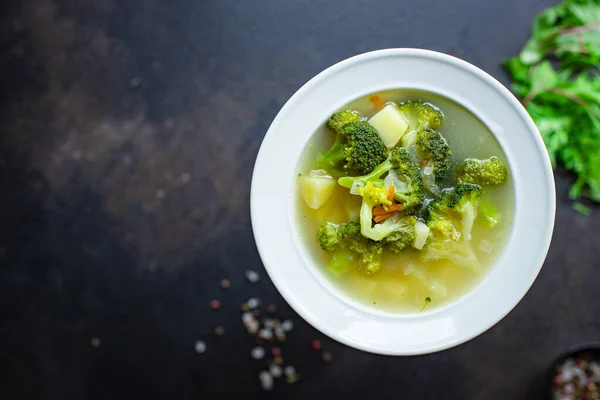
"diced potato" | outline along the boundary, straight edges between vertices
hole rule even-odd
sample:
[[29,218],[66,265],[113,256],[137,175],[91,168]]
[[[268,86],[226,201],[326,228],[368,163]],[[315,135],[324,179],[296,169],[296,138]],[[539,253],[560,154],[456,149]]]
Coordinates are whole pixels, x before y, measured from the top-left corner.
[[368,123],[376,129],[384,144],[389,148],[394,147],[408,129],[409,123],[406,117],[398,110],[396,106],[389,104],[371,118]]
[[430,231],[429,227],[424,223],[420,221],[417,221],[414,228],[415,234],[415,238],[413,243],[413,247],[419,250],[423,248],[429,235]]
[[389,281],[380,281],[381,286],[380,290],[380,294],[385,297],[393,300],[397,300],[405,297],[408,291],[407,284],[404,282],[400,282],[391,280]]
[[299,178],[300,192],[307,206],[313,209],[318,209],[329,199],[336,185],[336,181],[332,178],[328,176],[303,176]]
[[[422,267],[414,266],[408,274],[411,274],[417,279],[434,294],[441,297],[447,297],[447,287],[438,280],[431,279]],[[403,272],[407,275],[407,269]]]

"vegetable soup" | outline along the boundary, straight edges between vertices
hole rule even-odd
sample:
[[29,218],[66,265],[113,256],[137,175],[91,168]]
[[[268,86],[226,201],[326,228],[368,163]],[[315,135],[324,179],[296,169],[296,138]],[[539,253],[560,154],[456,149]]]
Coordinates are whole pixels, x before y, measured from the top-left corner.
[[347,296],[367,306],[394,313],[408,313],[426,311],[454,301],[475,288],[491,269],[507,242],[513,217],[514,197],[512,181],[503,152],[488,128],[466,109],[447,99],[427,92],[407,90],[392,90],[361,98],[341,108],[315,133],[305,149],[298,165],[296,223],[301,240],[329,280]]

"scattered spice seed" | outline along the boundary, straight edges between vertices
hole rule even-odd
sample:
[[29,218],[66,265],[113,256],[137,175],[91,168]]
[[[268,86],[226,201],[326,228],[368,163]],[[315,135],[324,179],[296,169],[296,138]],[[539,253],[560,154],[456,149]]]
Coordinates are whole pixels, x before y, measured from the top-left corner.
[[275,328],[274,334],[279,342],[283,342],[286,340],[286,336],[284,332],[279,328]]
[[251,297],[253,298],[248,299],[247,304],[250,309],[254,309],[259,307],[260,305],[261,304],[259,299],[255,297]]
[[254,283],[258,282],[260,279],[260,278],[259,274],[255,271],[251,270],[247,270],[245,274],[249,282]]
[[321,348],[321,342],[318,340],[313,340],[311,344],[313,349],[316,351],[320,350]]
[[264,320],[263,323],[266,328],[274,328],[275,326],[275,321],[271,319],[268,318]]
[[322,357],[323,361],[327,362],[331,362],[333,358],[332,354],[330,352],[326,351],[324,351],[322,355]]
[[248,332],[252,335],[256,335],[259,329],[259,323],[256,321],[254,320],[249,323],[247,327]]
[[92,347],[98,348],[100,346],[101,342],[99,338],[95,337],[91,339],[90,343]]
[[196,341],[195,344],[195,351],[200,354],[204,353],[206,350],[206,346],[205,342],[201,341]]
[[265,357],[265,351],[263,347],[257,346],[251,350],[251,357],[256,360],[259,360]]
[[286,320],[281,323],[281,328],[284,332],[288,332],[292,330],[293,328],[293,322],[290,320]]
[[220,284],[222,289],[225,290],[229,288],[230,286],[230,281],[227,279],[222,279]]
[[271,364],[269,368],[269,371],[274,378],[278,378],[282,376],[282,369],[279,365],[273,364]]
[[215,299],[216,300],[212,300],[209,305],[210,308],[216,311],[217,310],[221,307],[221,303],[220,301]]
[[273,336],[272,332],[268,329],[262,329],[258,332],[258,336],[262,339],[266,340],[270,340]]
[[267,371],[261,371],[259,374],[259,380],[264,391],[265,390],[271,390],[273,387],[273,376]]
[[[258,360],[264,359],[269,348],[273,359],[268,362],[268,370],[259,372],[259,378],[261,386],[264,390],[272,390],[274,385],[274,379],[279,378],[285,375],[286,381],[291,384],[295,383],[300,379],[294,367],[290,365],[284,366],[284,362],[281,349],[276,342],[282,342],[286,340],[286,332],[290,332],[293,328],[293,322],[289,320],[280,321],[276,315],[277,309],[275,305],[271,303],[266,305],[264,309],[265,315],[261,319],[261,301],[256,297],[251,297],[246,302],[241,304],[242,314],[241,319],[248,332],[255,337],[256,345],[251,349],[250,354],[253,359]],[[321,350],[321,342],[314,339],[311,343],[315,350]],[[331,361],[332,357],[330,353],[326,352],[320,356],[327,362]],[[247,271],[247,277],[249,281],[254,282],[256,277],[251,273],[255,271]],[[270,347],[265,348],[265,344]]]
[[219,337],[222,337],[224,335],[225,331],[224,327],[222,326],[217,326],[214,331],[215,335]]

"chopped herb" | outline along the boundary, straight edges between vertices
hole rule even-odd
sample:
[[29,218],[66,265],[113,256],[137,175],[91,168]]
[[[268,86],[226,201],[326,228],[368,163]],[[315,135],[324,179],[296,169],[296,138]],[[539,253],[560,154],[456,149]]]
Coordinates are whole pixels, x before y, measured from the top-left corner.
[[573,202],[572,208],[577,212],[585,216],[589,216],[591,213],[591,208],[579,202],[575,202],[574,204]]
[[513,92],[522,98],[522,102],[536,124],[545,143],[554,169],[559,165],[576,174],[577,179],[570,189],[570,197],[574,199],[585,197],[600,203],[600,76],[599,72],[600,58],[600,5],[599,1],[566,0],[560,4],[542,11],[533,22],[532,35],[518,55],[505,61],[503,65],[511,76]]
[[421,312],[423,312],[427,306],[431,303],[431,299],[430,297],[426,297],[425,300],[425,302],[423,306],[420,311]]

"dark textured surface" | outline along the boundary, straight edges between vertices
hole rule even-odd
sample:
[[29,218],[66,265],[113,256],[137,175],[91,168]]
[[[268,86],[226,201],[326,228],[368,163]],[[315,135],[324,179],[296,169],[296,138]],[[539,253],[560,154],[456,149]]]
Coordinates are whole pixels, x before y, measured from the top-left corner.
[[[325,67],[356,53],[386,47],[421,47],[447,52],[471,62],[507,83],[499,62],[517,51],[527,38],[532,17],[553,0],[522,1],[436,0],[419,1],[197,0],[27,0],[20,3],[9,1],[0,6],[0,322],[0,399],[216,398],[217,393],[239,393],[250,397],[262,395],[256,378],[260,365],[249,358],[250,341],[244,336],[239,319],[239,302],[254,294],[277,303],[283,315],[293,315],[267,279],[253,242],[248,209],[251,169],[263,135],[278,110],[297,88]],[[321,338],[336,359],[326,366],[309,349],[311,339],[322,336],[298,319],[285,349],[286,358],[298,367],[302,378],[296,385],[277,385],[276,395],[291,399],[312,395],[407,399],[543,399],[546,367],[567,345],[600,337],[598,234],[599,209],[588,219],[572,211],[565,192],[570,179],[559,173],[557,223],[547,263],[531,291],[512,313],[491,330],[463,346],[437,354],[413,358],[388,358],[362,353]],[[242,274],[249,267],[263,272],[263,281],[252,287]],[[220,322],[228,332],[219,342],[211,338],[212,328]],[[200,337],[208,342],[207,354],[196,355],[193,346]],[[221,298],[224,308],[215,314],[206,306],[213,297]],[[224,295],[218,287],[221,277],[230,277],[233,287]],[[97,349],[89,344],[94,336],[102,341]]]

